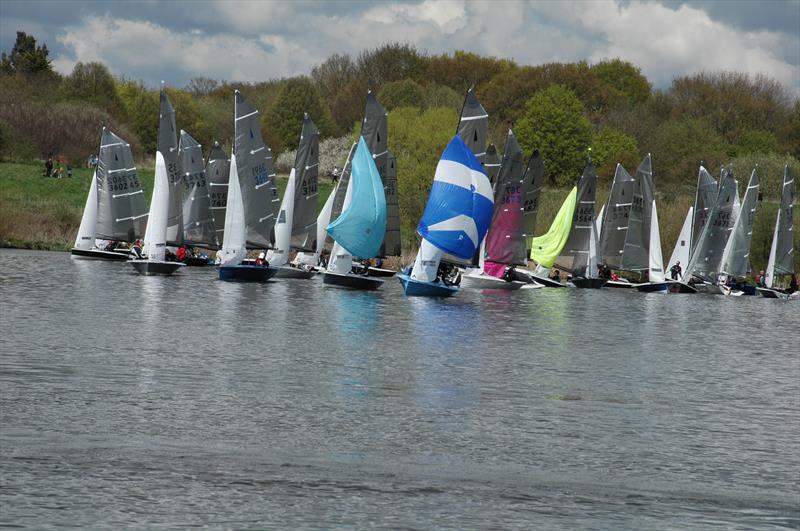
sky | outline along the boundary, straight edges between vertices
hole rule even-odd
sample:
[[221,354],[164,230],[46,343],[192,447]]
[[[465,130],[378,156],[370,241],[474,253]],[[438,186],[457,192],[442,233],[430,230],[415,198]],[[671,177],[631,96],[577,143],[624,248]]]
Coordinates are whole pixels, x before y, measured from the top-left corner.
[[704,0],[692,1],[656,0],[641,2],[626,0],[424,0],[373,2],[360,1],[166,0],[0,0],[0,49],[9,52],[19,29],[33,35],[49,47],[55,69],[67,75],[77,62],[101,61],[114,73],[155,86],[160,80],[182,88],[193,76],[232,81],[260,81],[310,73],[311,68],[334,53],[351,54],[389,42],[409,43],[428,53],[451,53],[456,49],[512,59],[524,65],[585,60],[591,63],[619,57],[639,66],[656,88],[667,88],[675,77],[706,71],[733,70],[773,77],[800,97],[800,0]]

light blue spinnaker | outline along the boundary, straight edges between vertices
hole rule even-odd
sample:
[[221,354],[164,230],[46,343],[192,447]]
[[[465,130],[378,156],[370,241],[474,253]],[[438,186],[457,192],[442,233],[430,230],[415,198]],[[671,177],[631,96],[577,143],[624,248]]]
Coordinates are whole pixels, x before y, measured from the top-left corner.
[[491,185],[478,159],[461,139],[457,135],[447,146],[437,166],[434,180],[426,207],[417,229],[419,235],[444,252],[465,260],[471,259],[485,236],[492,218],[493,206],[493,194]]
[[350,204],[335,221],[329,224],[326,230],[335,241],[355,257],[371,258],[377,255],[383,241],[386,229],[387,215],[386,199],[380,174],[363,137],[360,137],[352,163],[351,177],[352,193]]

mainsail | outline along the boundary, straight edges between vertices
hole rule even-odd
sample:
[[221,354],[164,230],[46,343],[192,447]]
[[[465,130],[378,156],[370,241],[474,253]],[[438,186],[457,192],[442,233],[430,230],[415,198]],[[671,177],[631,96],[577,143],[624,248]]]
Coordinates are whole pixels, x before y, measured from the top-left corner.
[[557,213],[547,233],[532,239],[530,257],[538,264],[543,267],[552,267],[556,259],[560,254],[571,232],[573,218],[576,206],[577,194],[577,187],[573,187]]
[[[502,164],[494,186],[494,208],[490,228],[486,236],[485,249],[485,261],[506,265],[514,264],[526,265],[527,261],[523,222],[524,218],[524,199],[525,195],[524,180],[525,167],[522,149],[517,141],[513,131],[509,128]],[[487,267],[486,271],[491,274],[496,272],[501,276],[504,268]]]
[[777,239],[774,270],[774,275],[790,275],[795,273],[793,246],[793,205],[795,193],[795,180],[787,164],[784,170],[784,174],[781,198],[781,205],[778,218],[777,233]]
[[342,247],[352,256],[363,258],[370,258],[376,256],[380,248],[385,233],[386,217],[386,199],[378,169],[363,138],[360,138],[352,164],[352,174],[350,184],[352,190],[349,203],[340,216],[327,227],[327,231],[334,239],[336,243]]
[[737,217],[723,254],[721,272],[736,277],[745,277],[750,271],[750,264],[749,257],[758,196],[759,180],[755,168],[751,175],[740,209],[740,213]]
[[473,86],[467,92],[461,113],[459,124],[457,130],[457,134],[482,164],[486,154],[486,141],[488,126],[488,114],[478,100]]
[[368,148],[372,155],[382,180],[387,206],[387,219],[386,232],[378,256],[400,256],[400,233],[399,206],[397,188],[397,180],[396,159],[388,149],[388,133],[387,114],[370,89],[367,95],[363,122],[361,132],[361,136],[366,142]]
[[612,269],[620,269],[622,265],[622,260],[628,228],[629,218],[633,197],[635,180],[628,173],[621,164],[617,164],[611,190],[605,211],[600,234],[600,261]]
[[[161,154],[168,183],[168,189],[169,207],[168,211],[166,240],[169,245],[183,245],[184,230],[183,223],[183,199],[181,187],[182,178],[179,157],[177,132],[175,122],[175,111],[168,98],[163,85],[160,94],[160,109],[157,142],[157,152]],[[156,157],[156,172],[158,172],[159,161]]]
[[262,141],[260,122],[260,113],[245,101],[238,89],[235,94],[235,138],[234,151],[236,159],[236,165],[244,208],[244,215],[246,227],[246,244],[248,248],[264,249],[272,247],[272,233],[280,205],[280,201],[275,183],[275,174],[273,169],[272,150]]
[[652,177],[651,158],[649,152],[637,169],[634,184],[632,204],[630,208],[624,248],[621,265],[621,269],[631,271],[641,271],[649,269],[649,252],[650,228],[652,213],[652,206],[654,198]]
[[577,201],[572,220],[570,234],[554,264],[560,269],[568,271],[577,276],[586,276],[588,263],[591,234],[594,223],[594,207],[596,194],[597,180],[595,168],[590,159],[586,165],[577,187]]
[[703,229],[710,215],[719,194],[719,186],[717,182],[709,173],[706,168],[701,165],[699,170],[695,202],[694,207],[694,215],[690,243],[690,255],[696,247]]
[[717,200],[703,229],[686,270],[685,278],[689,279],[694,275],[704,279],[711,280],[716,279],[721,265],[722,256],[727,242],[728,228],[736,192],[736,181],[732,172],[723,172],[722,183]]
[[215,224],[218,241],[222,242],[224,234],[228,188],[228,183],[230,171],[230,159],[224,151],[219,143],[215,141],[210,153],[206,167],[206,177],[208,181],[212,212]]
[[144,235],[148,212],[129,144],[106,128],[103,128],[98,164],[96,172],[98,201],[96,238],[132,242]]
[[316,243],[317,233],[316,228],[318,185],[319,142],[319,131],[310,117],[305,114],[294,164],[295,181],[294,186],[294,206],[291,224],[291,248],[304,251],[312,251],[316,249]]
[[201,145],[189,134],[181,129],[179,142],[180,164],[183,174],[183,198],[184,241],[187,245],[219,249],[219,244],[211,204]]

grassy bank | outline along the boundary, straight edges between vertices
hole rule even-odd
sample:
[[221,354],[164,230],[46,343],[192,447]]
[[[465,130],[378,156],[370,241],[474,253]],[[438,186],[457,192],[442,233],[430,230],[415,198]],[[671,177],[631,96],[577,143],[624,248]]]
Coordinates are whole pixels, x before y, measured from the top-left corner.
[[[54,179],[42,177],[43,167],[40,163],[0,163],[0,246],[20,248],[66,250],[73,245],[93,172],[87,168],[75,168],[73,178]],[[664,258],[668,260],[687,211],[694,198],[688,193],[668,193],[658,195],[658,209]],[[751,261],[755,270],[763,269],[767,262],[778,203],[764,201],[758,205],[751,252]],[[547,189],[542,192],[536,235],[547,230],[568,191]],[[139,168],[139,174],[148,203],[153,186],[153,168]],[[329,179],[319,179],[319,208],[333,189]],[[404,262],[408,262],[413,256],[416,240],[413,235],[404,234],[405,252]],[[795,249],[800,247],[800,214],[794,218]],[[282,195],[286,185],[286,176],[281,176],[277,181]],[[606,201],[609,190],[598,190],[598,201]]]

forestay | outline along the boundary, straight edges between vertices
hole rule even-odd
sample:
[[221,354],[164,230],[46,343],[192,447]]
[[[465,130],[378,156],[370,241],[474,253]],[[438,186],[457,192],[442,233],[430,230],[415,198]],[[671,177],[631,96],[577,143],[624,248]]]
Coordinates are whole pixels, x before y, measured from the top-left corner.
[[260,113],[245,101],[238,89],[235,94],[235,153],[237,170],[243,203],[246,229],[246,244],[248,248],[264,249],[272,247],[272,232],[280,205],[273,167],[273,159],[271,150],[262,140],[260,124]]
[[147,208],[129,144],[108,129],[103,128],[100,150],[96,172],[98,209],[97,214],[96,238],[132,242],[143,236],[148,215]]
[[215,220],[212,213],[211,202],[201,145],[189,134],[181,129],[179,145],[180,164],[183,174],[183,198],[184,242],[189,245],[215,249],[219,249],[219,242],[216,231]]

